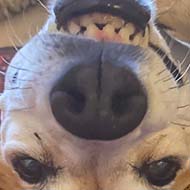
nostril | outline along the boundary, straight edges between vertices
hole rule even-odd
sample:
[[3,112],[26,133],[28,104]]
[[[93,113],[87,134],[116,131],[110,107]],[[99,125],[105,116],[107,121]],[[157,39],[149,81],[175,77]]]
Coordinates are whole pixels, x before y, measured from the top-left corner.
[[[70,112],[74,114],[78,114],[82,112],[85,106],[85,96],[81,93],[80,92],[75,90],[76,91],[68,91],[70,92],[62,91],[56,91],[52,94],[51,98],[51,102],[53,110],[56,110],[59,106],[64,105],[64,109],[65,109]],[[57,110],[56,112],[54,111],[55,115],[57,112]]]
[[123,94],[122,94],[117,93],[113,95],[111,102],[111,108],[113,112],[116,116],[121,116],[126,113],[131,106],[130,99],[132,98],[131,95]]
[[111,109],[115,117],[124,121],[124,123],[128,125],[128,130],[130,131],[140,124],[147,110],[147,96],[143,90],[141,88],[139,92],[124,93],[118,92],[113,95],[111,101]]
[[119,117],[123,115],[132,113],[133,109],[136,109],[137,105],[141,111],[144,112],[145,112],[146,108],[146,96],[143,94],[125,94],[115,93],[112,97],[111,103],[111,107],[112,111],[115,116]]
[[[51,102],[54,109],[52,110],[57,110],[57,107],[62,106],[64,105],[64,109],[73,114],[77,114],[81,113],[84,109],[85,105],[85,98],[83,94],[77,91],[67,92],[62,91],[53,92],[55,93],[51,95],[52,99]],[[58,111],[53,112],[56,114],[57,112]]]

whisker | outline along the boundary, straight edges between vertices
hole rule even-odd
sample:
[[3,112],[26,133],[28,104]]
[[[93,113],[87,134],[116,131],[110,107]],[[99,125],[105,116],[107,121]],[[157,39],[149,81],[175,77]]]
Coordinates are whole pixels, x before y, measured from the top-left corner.
[[179,64],[181,70],[180,71],[181,73],[182,67],[187,59],[188,55],[189,57],[190,52],[190,48],[188,48],[188,50],[184,58]]
[[166,68],[157,73],[157,75],[160,75],[169,69]]
[[[168,66],[170,64],[169,61],[165,63],[166,68],[157,73],[157,75],[160,75],[166,71],[168,71],[167,65]],[[165,54],[162,56],[160,57],[164,60],[167,55]],[[160,49],[161,51],[161,48],[160,48],[156,51],[158,53]]]
[[36,80],[24,79],[17,78],[16,80],[21,81],[32,82]]
[[162,92],[163,94],[167,93],[172,90],[173,90],[177,89],[175,87],[173,88],[168,88],[167,90],[163,90]]
[[6,73],[2,71],[0,71],[0,74],[4,76],[6,75]]
[[187,73],[190,69],[190,63],[184,72],[176,81],[177,82],[183,78]]
[[177,109],[183,109],[189,107],[190,107],[190,104],[186,104],[188,105],[178,106]]
[[162,15],[167,14],[169,10],[171,10],[175,5],[177,0],[173,0],[173,2],[171,2],[169,6],[164,7],[164,9],[158,13],[157,17],[161,16]]
[[[189,80],[187,83],[185,83],[181,86],[180,87],[181,88],[185,87],[190,84]],[[180,86],[172,86],[174,87],[170,87],[168,90],[178,89],[179,87]]]
[[168,78],[164,77],[167,78],[163,80],[163,82],[167,82],[174,79],[173,77],[166,77]]
[[164,64],[166,67],[170,72],[173,76],[173,77],[180,86],[184,85],[183,84],[183,78],[182,80],[181,75],[176,64],[175,64],[174,60],[171,59],[170,56],[169,56],[160,48],[151,43],[149,43],[149,46],[155,51],[156,51],[163,60]]
[[13,42],[12,38],[9,37],[11,36],[8,36],[9,40],[11,43],[15,51],[18,52],[19,50],[16,45],[14,41]]
[[15,66],[11,64],[2,56],[0,56],[0,59],[6,64],[10,67],[12,67],[12,68],[24,71],[32,72],[37,74],[41,74],[38,72],[34,71],[24,68],[20,68]]
[[174,47],[174,40],[170,37],[167,35],[166,36],[167,40],[165,41],[168,41],[168,45],[171,51],[172,47]]
[[[25,10],[24,8],[22,12],[22,16],[23,24],[24,22],[27,27],[28,24],[26,20],[25,11]],[[31,27],[32,23],[31,23],[29,28],[28,26],[28,32],[27,30],[28,35],[28,39],[31,39],[32,38],[31,31]]]
[[[20,52],[16,45],[9,36],[9,39],[11,42],[13,46],[17,53],[18,53],[27,61],[32,64],[34,63],[30,60],[24,55]],[[33,72],[35,71],[30,71]],[[39,72],[38,74],[40,74]],[[28,71],[29,71],[29,70],[28,69]],[[36,73],[37,73],[37,72],[36,71]]]
[[9,27],[8,32],[10,30],[17,41],[20,45],[21,46],[25,45],[24,44],[24,42],[20,39],[16,33],[15,29],[14,29],[10,20],[9,14],[7,17],[8,25],[7,27]]
[[186,86],[190,84],[189,78],[188,78],[184,81],[185,83],[184,87],[185,86]]
[[45,9],[45,11],[49,14],[47,15],[51,15],[51,12],[49,10],[41,0],[37,0],[37,1],[41,6],[41,7]]
[[180,87],[178,86],[172,86],[174,87],[170,87],[169,90],[179,89],[178,88]]
[[36,34],[38,34],[39,30],[39,26],[36,26],[35,31]]
[[[174,79],[177,83],[178,82],[183,78],[177,78],[179,77],[179,73],[178,75],[177,73],[175,77],[171,77],[169,76],[163,77],[161,80],[160,78],[157,82],[156,80],[156,83],[163,81],[161,82],[167,82]],[[175,72],[179,71],[178,70],[178,67],[177,67],[171,72],[170,73],[174,76]],[[166,71],[167,70],[169,69],[164,69],[164,70],[158,73],[157,75],[159,75]],[[182,84],[179,86],[184,86]]]
[[32,87],[23,87],[25,88],[18,87],[14,87],[9,89],[4,89],[5,91],[18,90],[25,90],[32,89]]
[[2,110],[5,111],[12,111],[10,112],[16,111],[20,111],[29,110],[35,107],[33,106],[29,107],[17,108],[9,110]]
[[[163,77],[163,82],[167,82],[174,79],[177,81],[177,78],[180,76],[176,75],[175,77],[168,77],[168,76],[164,78]],[[175,70],[171,72],[172,75],[175,74],[176,70],[177,72],[178,70],[177,66]]]
[[155,84],[159,83],[160,82],[169,82],[167,81],[171,80],[175,78],[168,76],[166,76],[162,78],[157,80],[156,82],[155,80]]
[[176,122],[171,122],[171,124],[184,127],[190,127],[190,125]]

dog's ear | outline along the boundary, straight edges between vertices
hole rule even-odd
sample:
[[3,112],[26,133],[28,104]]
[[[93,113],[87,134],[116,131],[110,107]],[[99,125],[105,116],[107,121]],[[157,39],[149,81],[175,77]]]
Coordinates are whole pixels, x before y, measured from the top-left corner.
[[186,42],[190,42],[190,22],[189,24],[190,17],[190,13],[189,15],[190,9],[190,1],[188,0],[163,0],[156,0],[157,8],[157,18],[158,24],[167,29],[168,33],[172,35],[174,37],[178,39]]

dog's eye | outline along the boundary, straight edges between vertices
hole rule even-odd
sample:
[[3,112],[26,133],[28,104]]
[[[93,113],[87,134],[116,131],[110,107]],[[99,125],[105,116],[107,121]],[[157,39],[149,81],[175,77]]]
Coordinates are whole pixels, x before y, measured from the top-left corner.
[[144,163],[140,170],[141,174],[144,175],[150,184],[161,187],[162,186],[168,185],[170,183],[175,179],[177,171],[180,169],[180,163],[178,159],[173,157],[167,157],[160,160],[151,162],[152,163]]
[[17,157],[11,161],[15,170],[23,180],[27,182],[27,183],[34,184],[40,183],[44,181],[46,175],[45,170],[45,166],[43,164],[36,160],[30,157]]

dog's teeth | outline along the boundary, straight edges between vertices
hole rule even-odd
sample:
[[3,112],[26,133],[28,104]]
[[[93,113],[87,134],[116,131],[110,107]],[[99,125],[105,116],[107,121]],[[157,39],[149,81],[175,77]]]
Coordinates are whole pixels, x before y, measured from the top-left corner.
[[149,38],[149,33],[148,26],[145,30],[145,34],[141,41],[141,46],[143,47],[147,47],[148,46]]
[[77,18],[73,18],[72,21],[76,24],[80,26],[80,17],[75,17]]
[[[96,39],[102,41],[102,40],[115,42],[136,45],[143,47],[147,47],[149,39],[148,27],[147,29],[146,27],[145,35],[143,36],[142,32],[136,33],[136,28],[134,24],[132,23],[127,23],[126,25],[124,20],[118,17],[107,14],[94,13],[82,16],[72,19],[72,21],[68,24],[67,28],[69,33],[71,34],[78,35],[78,34],[83,35],[90,38]],[[55,31],[56,24],[48,30]],[[66,31],[62,31],[60,32],[64,32]]]
[[114,39],[115,35],[115,30],[114,26],[110,25],[112,24],[107,24],[103,29],[104,35],[106,39],[107,37],[109,41],[109,39]]
[[87,29],[84,33],[85,36],[92,38],[96,38],[97,37],[97,33],[99,30],[95,24],[91,24],[89,25],[88,25]]
[[80,19],[80,26],[85,26],[86,27],[91,24],[93,23],[92,20],[93,19],[89,16],[88,16],[84,15],[86,16],[81,16]]
[[134,34],[135,30],[135,26],[131,23],[127,23],[125,26],[125,28],[127,28],[129,35],[130,35]]
[[104,22],[108,24],[111,24],[113,22],[114,16],[107,14],[106,13],[103,17]]
[[115,17],[113,17],[113,19],[111,23],[113,27],[117,29],[123,27],[125,23],[126,22],[122,19]]
[[48,25],[48,32],[57,32],[57,27],[56,23],[52,23]]
[[80,26],[75,23],[76,22],[71,21],[70,23],[69,21],[68,27],[68,31],[72,34],[77,34],[80,30]]
[[142,34],[140,33],[138,33],[135,37],[133,41],[132,40],[132,44],[136,46],[141,44]]
[[121,40],[122,42],[127,44],[131,44],[129,39],[130,33],[127,27],[124,27],[120,30],[119,35],[121,36]]
[[103,24],[107,24],[108,23],[107,18],[108,17],[107,14],[105,14],[93,13],[92,15],[91,13],[91,18],[93,23]]
[[130,36],[134,33],[135,29],[134,25],[131,23],[129,23],[124,26],[126,27],[124,27],[120,30],[119,34],[121,37],[122,42],[130,44],[132,44],[132,41],[130,41]]

